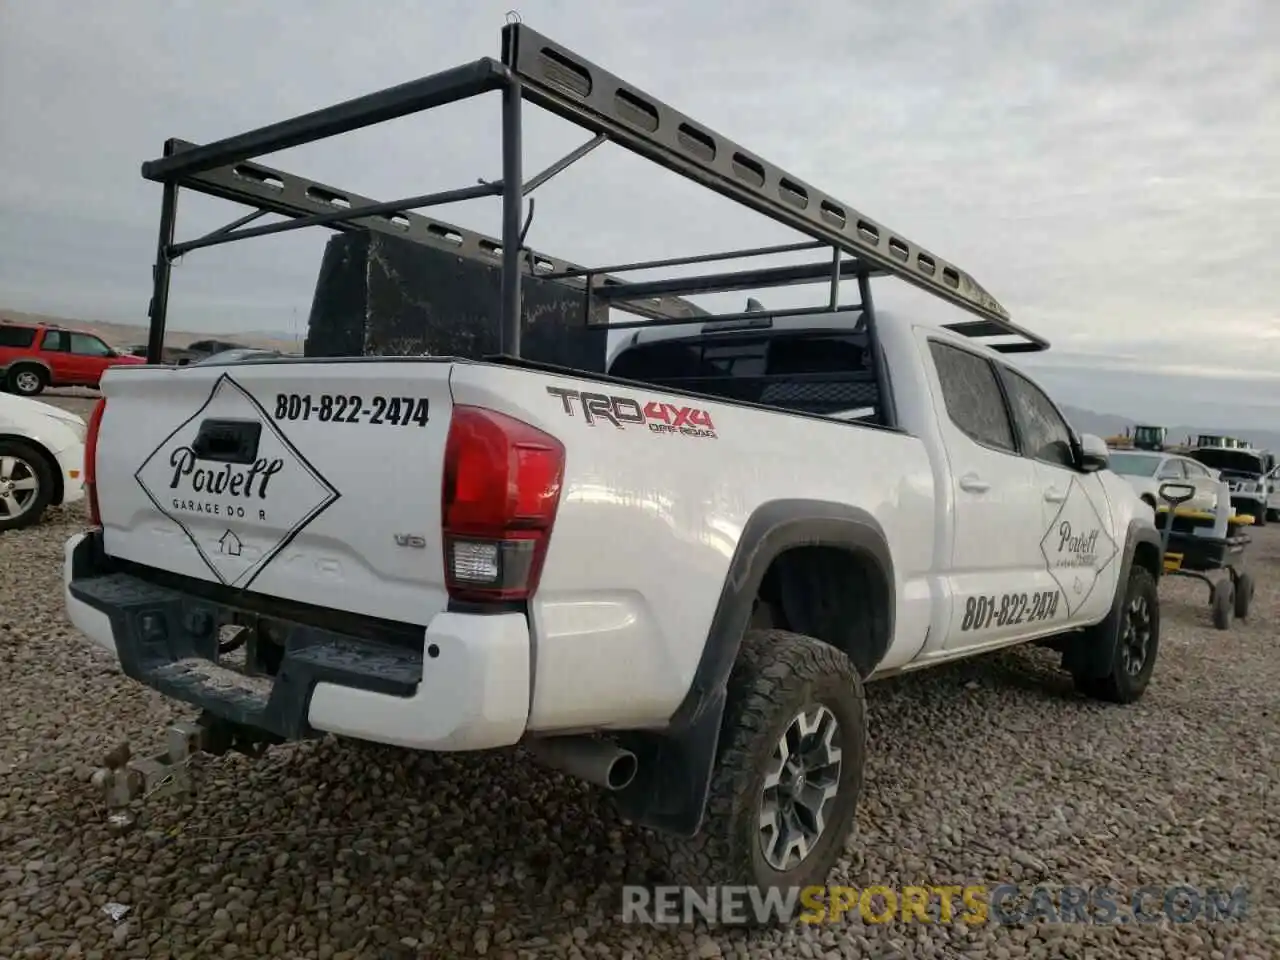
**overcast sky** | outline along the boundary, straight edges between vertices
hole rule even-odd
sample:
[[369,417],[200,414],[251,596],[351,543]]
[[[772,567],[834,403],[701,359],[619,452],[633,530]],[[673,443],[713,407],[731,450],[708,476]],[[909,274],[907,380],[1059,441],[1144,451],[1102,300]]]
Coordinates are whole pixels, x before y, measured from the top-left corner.
[[[1280,426],[1280,4],[1275,0],[1081,0],[1067,5],[1018,0],[920,0],[907,4],[814,0],[797,5],[757,0],[624,3],[540,0],[192,2],[34,0],[0,4],[0,306],[101,320],[144,323],[161,189],[138,174],[169,135],[205,142],[497,52],[504,12],[515,5],[527,23],[969,271],[1024,324],[1047,335],[1055,348],[1036,363],[1054,394],[1066,403],[1167,422]],[[787,240],[787,231],[608,146],[540,190],[530,245],[578,262],[603,263]],[[384,200],[499,177],[498,103],[495,95],[265,158],[264,162]],[[311,230],[196,252],[176,269],[170,326],[211,332],[304,331],[324,230]],[[585,138],[567,124],[531,110],[526,115],[526,169],[537,169]],[[230,204],[186,194],[180,211],[179,236],[195,236],[242,212]],[[496,234],[498,205],[485,201],[437,209],[440,218]],[[881,280],[879,301],[943,318],[946,310]]]

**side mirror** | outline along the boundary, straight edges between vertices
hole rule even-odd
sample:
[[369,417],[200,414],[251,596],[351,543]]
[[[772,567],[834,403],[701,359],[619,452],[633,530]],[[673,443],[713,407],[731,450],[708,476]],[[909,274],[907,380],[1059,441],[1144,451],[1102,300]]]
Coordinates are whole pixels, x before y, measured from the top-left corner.
[[1109,461],[1109,451],[1104,439],[1092,434],[1082,434],[1080,438],[1080,458],[1079,469],[1084,472],[1094,472],[1107,468]]
[[1175,507],[1192,499],[1196,493],[1195,485],[1178,481],[1169,481],[1161,484],[1158,490],[1160,498]]

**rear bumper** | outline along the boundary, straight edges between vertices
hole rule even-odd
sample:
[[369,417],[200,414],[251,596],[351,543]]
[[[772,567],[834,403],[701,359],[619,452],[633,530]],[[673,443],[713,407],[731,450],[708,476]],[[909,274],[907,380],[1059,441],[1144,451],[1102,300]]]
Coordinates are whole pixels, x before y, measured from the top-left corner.
[[[99,532],[74,535],[65,546],[64,590],[67,613],[73,624],[96,644],[115,655],[128,676],[156,690],[228,720],[264,730],[286,740],[303,739],[324,732],[413,749],[449,751],[493,748],[515,744],[525,732],[530,694],[530,636],[526,618],[518,613],[483,615],[439,613],[422,632],[420,643],[350,635],[288,619],[288,614],[266,616],[117,569],[103,554]],[[285,650],[274,676],[250,676],[217,662],[219,625],[232,619],[257,624]]]

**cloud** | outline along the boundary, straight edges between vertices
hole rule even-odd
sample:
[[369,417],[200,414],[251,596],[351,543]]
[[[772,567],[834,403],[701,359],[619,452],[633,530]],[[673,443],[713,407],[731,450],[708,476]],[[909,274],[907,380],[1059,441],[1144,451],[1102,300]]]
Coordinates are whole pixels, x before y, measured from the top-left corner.
[[[1280,9],[1272,0],[1082,2],[1066,5],[960,0],[872,5],[820,0],[796,7],[754,0],[720,4],[539,1],[521,8],[528,23],[972,272],[1023,324],[1046,334],[1056,349],[1033,364],[1062,389],[1096,391],[1098,382],[1117,382],[1116,403],[1139,403],[1136,385],[1192,416],[1191,393],[1212,390],[1269,417],[1280,358],[1280,272],[1272,263],[1280,230],[1280,72],[1274,52]],[[0,305],[136,322],[145,314],[160,188],[141,179],[138,168],[170,135],[206,142],[497,51],[497,32],[511,3],[381,1],[375,9],[333,0],[294,4],[135,2],[96,6],[53,0],[5,7],[0,42]],[[563,257],[599,264],[785,240],[782,229],[608,146],[541,190],[531,244]],[[393,198],[497,176],[498,109],[494,96],[286,152],[267,161],[377,198]],[[288,328],[307,313],[324,234],[310,231],[194,253],[174,281],[173,322],[217,331]],[[570,124],[529,111],[526,166],[535,170],[584,138]],[[180,232],[193,236],[236,214],[230,205],[184,195]],[[496,203],[441,208],[441,218],[496,233]],[[922,313],[941,316],[937,304],[907,297]]]

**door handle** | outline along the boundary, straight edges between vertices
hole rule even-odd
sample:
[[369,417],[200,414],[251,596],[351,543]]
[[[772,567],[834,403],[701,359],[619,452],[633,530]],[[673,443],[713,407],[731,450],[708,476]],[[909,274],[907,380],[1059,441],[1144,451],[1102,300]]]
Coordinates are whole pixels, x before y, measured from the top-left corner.
[[1050,488],[1044,492],[1044,499],[1049,502],[1054,503],[1061,503],[1065,501],[1067,497],[1067,493],[1057,488]]
[[959,486],[964,490],[969,492],[980,493],[987,492],[990,488],[990,484],[975,474],[967,474],[959,480]]

